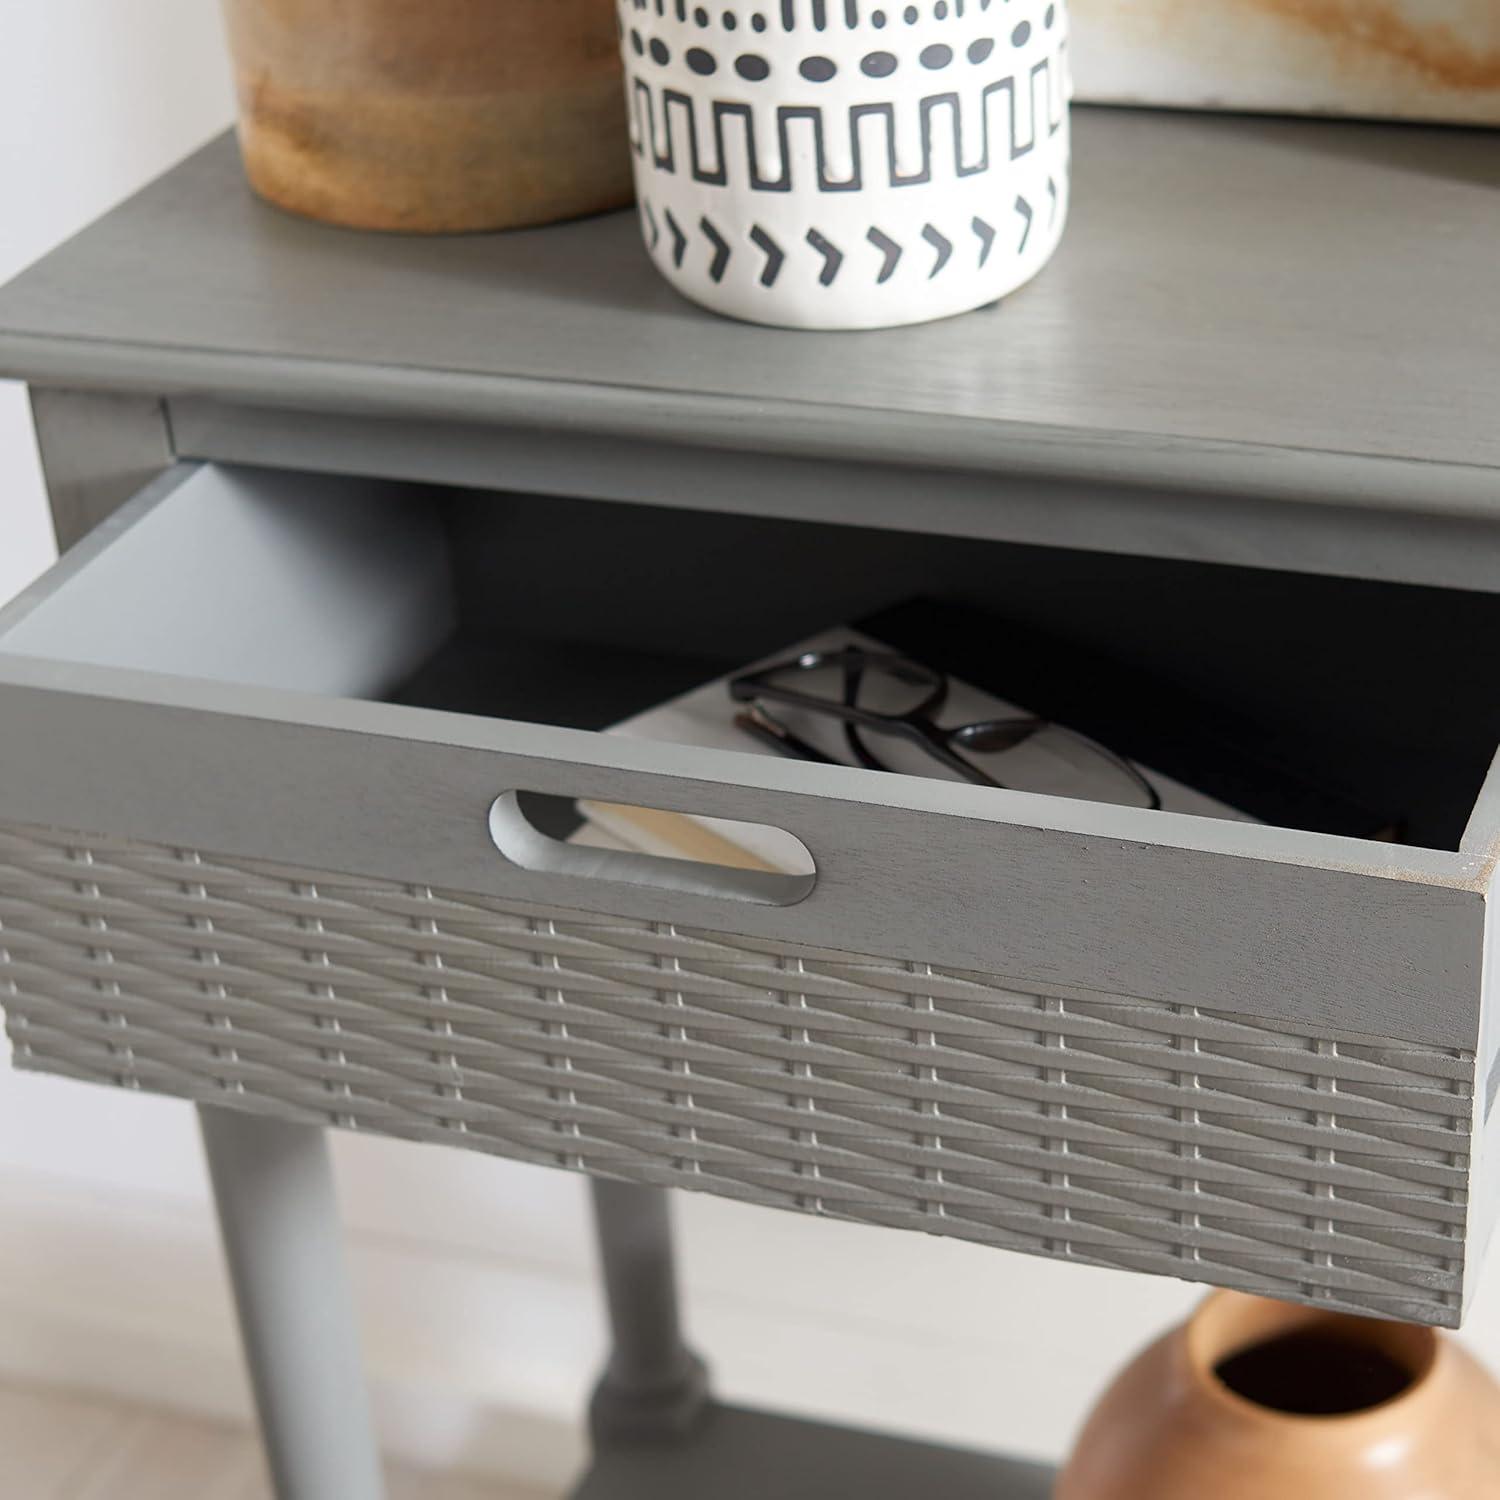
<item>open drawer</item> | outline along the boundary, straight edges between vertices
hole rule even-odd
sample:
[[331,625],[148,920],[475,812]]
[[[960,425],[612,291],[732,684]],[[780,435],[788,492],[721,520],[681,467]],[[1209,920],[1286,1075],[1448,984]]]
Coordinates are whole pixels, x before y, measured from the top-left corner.
[[[639,615],[609,597],[609,579],[692,523],[631,508],[474,496],[271,472],[184,468],[164,475],[0,615],[0,993],[18,1066],[309,1121],[458,1145],[538,1162],[1428,1322],[1458,1323],[1493,1216],[1495,1178],[1483,1126],[1496,1101],[1495,1026],[1485,956],[1500,800],[1494,775],[1463,790],[1474,810],[1455,848],[1427,848],[1107,806],[757,756],[619,739],[569,725],[601,724],[837,615],[850,601],[807,603],[800,567],[847,591],[812,531],[783,579],[690,581],[679,557],[662,566],[712,618],[677,617],[697,659],[672,662],[650,648],[672,613],[663,578],[634,578]],[[773,824],[803,840],[817,875],[792,881],[565,847],[513,817],[516,792],[582,797]],[[940,587],[938,553],[849,534],[861,579]],[[1464,758],[1490,714],[1456,707]],[[721,601],[739,583],[759,601],[738,611]],[[1442,733],[1420,775],[1447,764]]]

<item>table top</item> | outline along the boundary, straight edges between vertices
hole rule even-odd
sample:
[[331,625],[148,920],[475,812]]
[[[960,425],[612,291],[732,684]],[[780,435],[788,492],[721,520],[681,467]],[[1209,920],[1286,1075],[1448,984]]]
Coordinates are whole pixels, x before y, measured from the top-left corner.
[[630,212],[535,231],[427,239],[356,234],[290,218],[252,198],[227,135],[204,148],[0,291],[0,373],[43,382],[205,394],[290,409],[358,409],[619,434],[771,452],[1256,495],[1500,520],[1500,137],[1483,131],[1077,109],[1074,214],[1059,256],[1035,283],[993,309],[916,328],[863,334],[806,334],[739,325],[689,306],[652,271]]

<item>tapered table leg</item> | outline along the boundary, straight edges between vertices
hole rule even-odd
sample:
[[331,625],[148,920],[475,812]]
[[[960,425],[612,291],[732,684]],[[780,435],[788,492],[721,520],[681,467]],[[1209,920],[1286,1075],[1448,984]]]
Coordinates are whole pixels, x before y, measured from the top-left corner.
[[332,1175],[323,1131],[212,1107],[200,1107],[199,1116],[252,1384],[277,1500],[382,1500],[383,1487],[361,1362],[351,1296],[346,1277]]
[[591,1422],[595,1438],[600,1441],[657,1440],[681,1436],[690,1431],[708,1402],[705,1365],[686,1347],[681,1331],[667,1195],[664,1190],[596,1179],[592,1184],[595,1218],[611,1331],[612,1351],[592,1399]]

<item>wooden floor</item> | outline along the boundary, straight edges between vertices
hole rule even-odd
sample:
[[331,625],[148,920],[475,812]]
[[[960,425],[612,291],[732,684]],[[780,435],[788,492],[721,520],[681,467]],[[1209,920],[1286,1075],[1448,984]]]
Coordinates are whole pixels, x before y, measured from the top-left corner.
[[[271,1500],[269,1482],[253,1435],[245,1429],[192,1419],[99,1397],[0,1384],[0,1492],[6,1500]],[[548,1500],[539,1492],[456,1476],[437,1475],[392,1466],[388,1472],[389,1500]]]

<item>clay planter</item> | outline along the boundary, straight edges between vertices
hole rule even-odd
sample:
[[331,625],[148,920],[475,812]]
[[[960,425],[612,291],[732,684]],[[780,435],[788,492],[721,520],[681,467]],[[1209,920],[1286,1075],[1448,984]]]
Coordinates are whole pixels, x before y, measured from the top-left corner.
[[613,0],[223,0],[241,105],[240,140],[250,182],[264,197],[294,212],[353,227],[423,232],[481,230],[533,225],[620,206],[632,197]]
[[1112,1384],[1091,1414],[1055,1490],[1055,1500],[1450,1500],[1490,1500],[1500,1494],[1500,1387],[1455,1343],[1427,1328],[1340,1315],[1222,1291],[1209,1297],[1190,1320],[1139,1355]]

